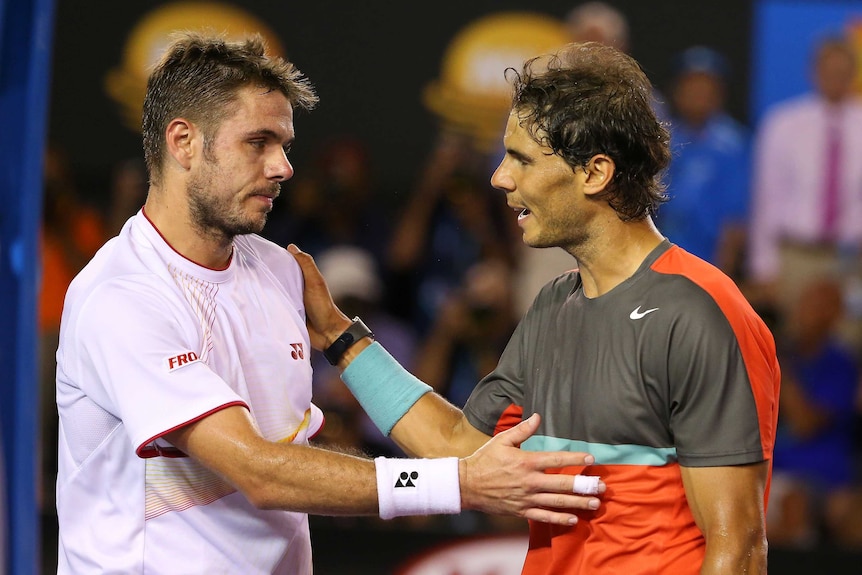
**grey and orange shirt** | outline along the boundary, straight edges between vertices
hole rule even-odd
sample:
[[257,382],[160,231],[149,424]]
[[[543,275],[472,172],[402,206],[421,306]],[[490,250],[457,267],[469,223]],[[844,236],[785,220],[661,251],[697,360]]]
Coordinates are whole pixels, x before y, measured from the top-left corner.
[[592,452],[597,462],[584,473],[601,476],[608,486],[599,511],[580,513],[580,522],[572,527],[533,523],[524,574],[627,573],[698,573],[704,557],[705,541],[687,504],[679,466],[702,467],[747,464],[771,459],[776,428],[780,374],[772,335],[732,281],[711,265],[665,240],[648,256],[634,275],[601,297],[585,297],[577,270],[561,275],[541,290],[508,344],[496,369],[479,383],[463,409],[470,423],[487,434],[499,433],[536,411],[543,417],[539,430],[521,446],[525,449]]

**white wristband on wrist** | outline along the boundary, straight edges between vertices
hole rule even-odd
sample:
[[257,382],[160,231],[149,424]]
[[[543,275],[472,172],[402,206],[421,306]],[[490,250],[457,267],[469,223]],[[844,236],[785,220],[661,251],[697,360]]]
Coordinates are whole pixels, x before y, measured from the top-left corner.
[[461,499],[457,457],[428,459],[396,458],[379,457],[375,459],[380,518],[385,519],[410,515],[456,514],[461,512]]

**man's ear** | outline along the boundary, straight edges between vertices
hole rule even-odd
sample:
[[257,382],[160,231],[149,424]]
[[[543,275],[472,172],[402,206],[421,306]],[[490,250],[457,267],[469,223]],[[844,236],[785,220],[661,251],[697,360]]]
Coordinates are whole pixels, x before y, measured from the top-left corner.
[[196,152],[195,140],[200,134],[195,125],[183,118],[175,118],[169,124],[166,129],[166,145],[167,151],[174,160],[184,169],[188,170],[191,166],[191,162]]
[[606,190],[613,178],[615,173],[615,163],[610,157],[604,154],[597,154],[590,159],[583,169],[585,173],[584,186],[584,194],[588,196],[592,196],[600,193]]

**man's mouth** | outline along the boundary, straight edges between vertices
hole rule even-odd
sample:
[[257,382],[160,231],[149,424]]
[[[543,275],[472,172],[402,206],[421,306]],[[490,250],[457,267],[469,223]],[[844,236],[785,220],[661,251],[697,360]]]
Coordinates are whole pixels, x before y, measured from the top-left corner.
[[258,190],[249,197],[255,198],[255,199],[264,203],[268,211],[272,209],[274,199],[280,195],[280,187],[273,187],[268,189],[262,189]]
[[270,187],[257,189],[254,195],[259,196],[263,196],[272,200],[276,198],[280,195],[280,185],[277,184]]
[[256,193],[251,196],[255,201],[261,202],[264,206],[267,212],[272,210],[273,206],[274,200],[279,195],[277,191],[274,193],[271,191],[261,191],[258,193]]

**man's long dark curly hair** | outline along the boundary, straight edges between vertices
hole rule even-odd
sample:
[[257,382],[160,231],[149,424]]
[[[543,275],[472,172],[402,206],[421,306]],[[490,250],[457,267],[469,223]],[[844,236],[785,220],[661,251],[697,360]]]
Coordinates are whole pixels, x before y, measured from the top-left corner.
[[640,220],[652,214],[668,198],[660,176],[670,162],[669,133],[654,111],[653,87],[640,66],[634,59],[617,49],[593,42],[569,44],[554,54],[534,58],[527,61],[520,72],[511,68],[505,72],[514,86],[513,109],[536,141],[549,147],[574,169],[583,168],[595,154],[605,154],[614,160],[616,170],[613,179],[602,197],[614,208],[622,220]]

